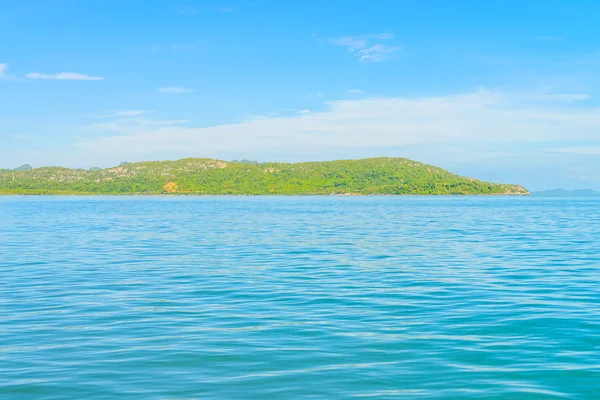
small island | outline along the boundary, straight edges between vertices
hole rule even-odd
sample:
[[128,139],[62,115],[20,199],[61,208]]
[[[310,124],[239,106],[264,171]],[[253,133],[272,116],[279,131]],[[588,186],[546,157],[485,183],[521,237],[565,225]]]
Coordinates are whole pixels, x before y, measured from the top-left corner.
[[292,163],[235,161],[231,162],[204,158],[188,158],[175,161],[153,161],[121,164],[111,168],[72,169],[59,167],[23,168],[12,170],[0,170],[0,194],[14,194],[108,195],[159,195],[163,194],[182,195],[529,195],[529,191],[520,185],[491,183],[457,175],[440,168],[404,158],[379,157],[366,159]]

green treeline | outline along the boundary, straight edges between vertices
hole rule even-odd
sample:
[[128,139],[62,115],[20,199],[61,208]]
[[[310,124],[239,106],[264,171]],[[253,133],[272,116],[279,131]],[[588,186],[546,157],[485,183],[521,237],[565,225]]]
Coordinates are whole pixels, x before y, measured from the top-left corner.
[[439,168],[403,158],[384,158],[320,162],[286,163],[271,163],[229,162],[210,159],[183,159],[176,161],[125,163],[113,168],[88,170],[50,167],[16,170],[0,170],[0,194],[149,194],[260,195],[328,195],[332,194],[431,195],[464,195],[468,194],[485,195],[501,194],[522,195],[530,194],[525,188],[517,185],[490,183],[456,175]]

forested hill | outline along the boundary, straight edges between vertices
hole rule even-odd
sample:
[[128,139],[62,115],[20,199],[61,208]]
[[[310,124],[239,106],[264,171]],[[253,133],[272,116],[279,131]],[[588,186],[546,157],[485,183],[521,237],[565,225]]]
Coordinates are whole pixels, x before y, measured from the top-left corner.
[[466,194],[489,195],[528,195],[528,191],[523,186],[483,182],[472,178],[458,176],[442,169],[403,158],[378,158],[321,162],[285,163],[264,163],[230,162],[211,159],[188,158],[175,161],[124,163],[114,168],[85,170],[52,167],[12,170],[0,170],[0,194],[194,194],[271,195],[384,194],[406,195],[413,194],[423,195]]

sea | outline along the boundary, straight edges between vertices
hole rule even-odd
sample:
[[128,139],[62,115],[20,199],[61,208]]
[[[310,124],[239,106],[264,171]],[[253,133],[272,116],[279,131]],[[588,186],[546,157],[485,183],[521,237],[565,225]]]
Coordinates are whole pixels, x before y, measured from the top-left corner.
[[0,196],[0,399],[555,399],[600,399],[600,198],[366,196],[232,197],[118,197]]

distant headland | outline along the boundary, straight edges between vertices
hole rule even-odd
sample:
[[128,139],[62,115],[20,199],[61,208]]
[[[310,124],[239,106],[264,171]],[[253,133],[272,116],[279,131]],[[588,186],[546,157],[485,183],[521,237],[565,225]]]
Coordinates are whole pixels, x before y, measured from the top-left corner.
[[368,159],[291,163],[267,162],[263,163],[245,160],[231,162],[204,158],[188,158],[175,161],[153,161],[121,164],[111,168],[70,169],[59,167],[31,168],[28,164],[13,170],[0,169],[0,194],[61,194],[84,195],[157,195],[161,194],[202,195],[529,195],[529,191],[520,185],[492,183],[453,174],[443,169],[404,158],[381,157]]

